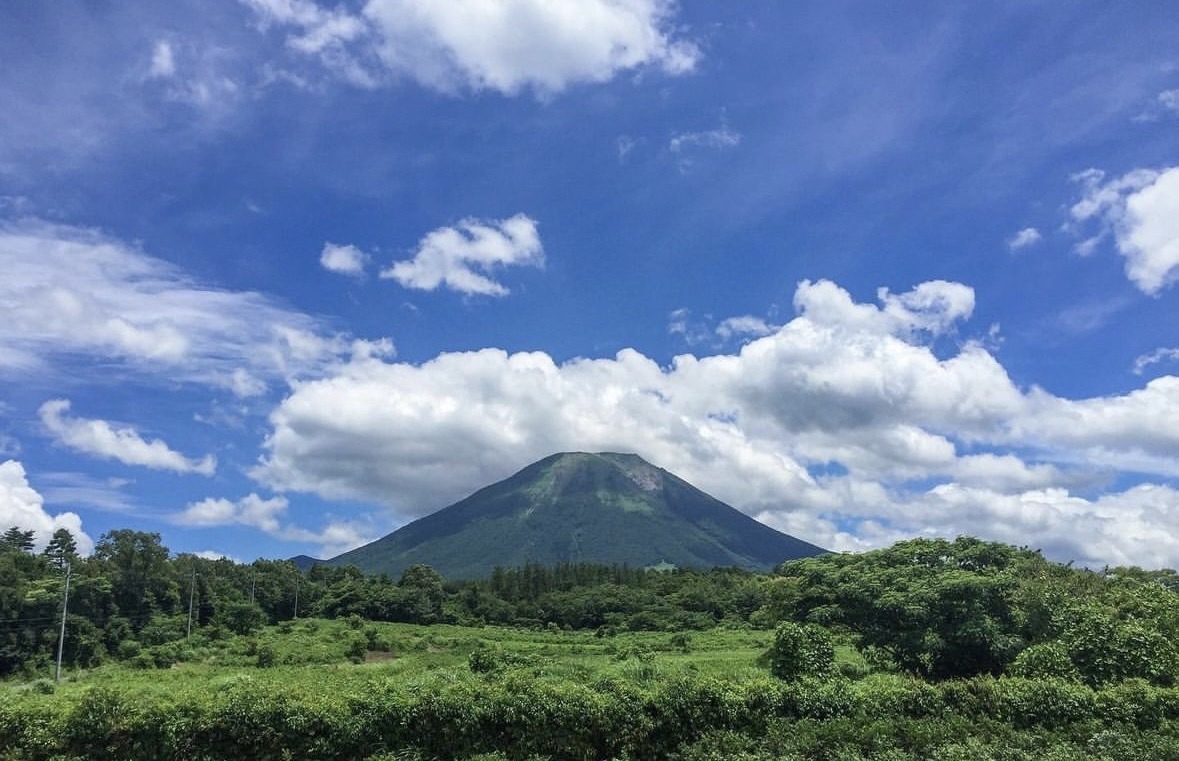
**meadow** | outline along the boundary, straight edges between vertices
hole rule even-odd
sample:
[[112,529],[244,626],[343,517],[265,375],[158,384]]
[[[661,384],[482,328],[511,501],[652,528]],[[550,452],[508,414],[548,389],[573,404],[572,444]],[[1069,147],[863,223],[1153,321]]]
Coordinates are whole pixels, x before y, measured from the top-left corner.
[[[126,531],[106,538],[92,558],[33,554],[16,534],[0,561],[0,761],[121,761],[308,760],[347,761],[676,759],[682,761],[827,759],[831,761],[1141,759],[1179,759],[1179,574],[1128,567],[1089,571],[1048,562],[1034,551],[970,539],[911,541],[859,555],[829,555],[787,563],[769,575],[731,570],[665,571],[593,566],[500,568],[486,581],[450,582],[425,566],[410,567],[397,582],[345,568],[299,570],[288,562],[258,561],[250,566],[172,555],[151,536]],[[64,573],[69,567],[74,578],[62,649],[65,678],[53,680]]]
[[784,680],[771,675],[766,655],[775,640],[773,631],[719,628],[704,632],[609,633],[384,623],[351,619],[286,621],[251,634],[208,639],[203,633],[179,643],[156,646],[168,667],[152,667],[147,659],[68,671],[60,685],[46,679],[5,683],[0,694],[0,759],[363,759],[371,761],[451,759],[861,759],[1179,758],[1179,690],[1134,681],[1100,689],[1058,680],[980,677],[934,683],[870,666],[848,644],[836,644],[834,671],[824,676]]

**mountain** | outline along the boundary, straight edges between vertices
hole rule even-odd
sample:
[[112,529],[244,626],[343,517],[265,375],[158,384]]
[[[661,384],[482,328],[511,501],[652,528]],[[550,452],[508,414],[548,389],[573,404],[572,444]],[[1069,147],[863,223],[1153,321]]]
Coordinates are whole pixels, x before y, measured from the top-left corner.
[[408,524],[381,539],[326,561],[330,565],[354,565],[367,572],[397,575],[411,564],[427,564],[451,580],[487,577],[495,566],[512,567],[532,563],[588,562],[646,567],[694,567],[735,566],[753,570],[767,570],[786,560],[822,554],[825,550],[766,526],[633,454],[603,453],[567,453],[550,456],[446,508]]
[[316,565],[322,564],[326,561],[306,555],[298,555],[288,559],[297,569],[304,572],[309,570]]

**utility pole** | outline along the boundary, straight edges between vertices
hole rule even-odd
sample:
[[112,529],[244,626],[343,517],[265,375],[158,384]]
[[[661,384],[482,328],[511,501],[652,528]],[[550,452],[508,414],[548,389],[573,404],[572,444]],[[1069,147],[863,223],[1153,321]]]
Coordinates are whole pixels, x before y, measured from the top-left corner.
[[190,596],[188,608],[188,617],[186,634],[186,638],[190,637],[191,634],[195,594],[195,588],[196,570],[194,565],[192,572],[190,587]]
[[61,671],[64,647],[64,641],[68,603],[69,588],[71,573],[71,566],[68,561],[65,566],[66,575],[63,599],[60,630],[56,664],[55,681],[60,683],[61,677]]
[[256,572],[256,569],[255,569],[252,574],[251,580],[250,595],[250,602],[252,605],[255,601]]

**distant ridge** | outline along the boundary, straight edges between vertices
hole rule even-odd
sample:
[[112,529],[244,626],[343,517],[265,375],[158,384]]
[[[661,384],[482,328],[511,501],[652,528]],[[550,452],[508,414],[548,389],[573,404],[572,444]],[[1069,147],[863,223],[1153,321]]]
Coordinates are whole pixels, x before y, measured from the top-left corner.
[[317,565],[327,562],[307,555],[298,555],[287,559],[301,571],[306,571]]
[[378,540],[323,562],[332,565],[354,565],[367,572],[397,575],[412,564],[427,564],[451,580],[487,577],[496,566],[511,567],[532,563],[551,565],[567,562],[625,564],[635,567],[694,567],[730,566],[766,571],[786,560],[822,554],[824,549],[770,528],[632,453],[558,453],[528,466],[511,477],[491,485],[454,504],[404,526]]

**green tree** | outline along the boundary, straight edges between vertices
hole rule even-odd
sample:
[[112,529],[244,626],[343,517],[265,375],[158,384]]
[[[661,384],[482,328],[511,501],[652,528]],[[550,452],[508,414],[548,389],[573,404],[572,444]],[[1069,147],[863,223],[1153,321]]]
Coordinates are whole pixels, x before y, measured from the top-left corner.
[[220,605],[214,620],[235,634],[248,634],[264,626],[267,621],[266,613],[257,605],[246,601],[238,601]]
[[441,619],[445,595],[444,578],[431,567],[419,564],[411,566],[404,571],[398,584],[397,616],[399,620],[416,623],[436,623]]
[[31,552],[35,545],[34,537],[36,533],[32,530],[23,530],[16,526],[11,526],[0,538],[0,551]]
[[135,625],[143,626],[155,612],[172,613],[179,607],[179,587],[171,572],[168,549],[162,545],[160,534],[121,529],[109,532],[100,537],[94,552],[97,561],[106,565],[111,582],[111,594],[120,614],[132,620]]
[[1121,618],[1115,610],[1094,604],[1077,604],[1067,612],[1060,640],[1084,682],[1094,687],[1118,683],[1128,679],[1141,678],[1157,685],[1172,685],[1179,676],[1179,651],[1172,639],[1172,630],[1163,630],[1151,621],[1131,618]]
[[896,544],[891,548],[855,555],[830,555],[788,563],[782,573],[797,580],[797,587],[789,587],[793,616],[814,622],[846,626],[858,634],[861,649],[874,648],[887,652],[900,668],[925,677],[940,679],[1001,673],[1025,645],[1023,621],[1016,594],[1021,579],[1047,563],[1037,553],[966,537],[954,541],[919,539]]
[[43,553],[56,568],[62,568],[77,558],[77,546],[76,541],[70,531],[64,528],[59,528],[53,534]]

